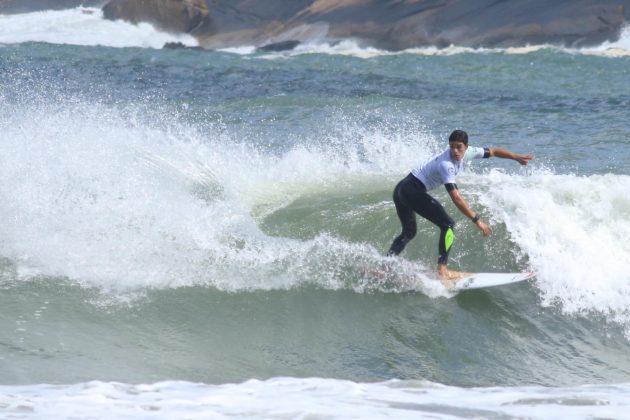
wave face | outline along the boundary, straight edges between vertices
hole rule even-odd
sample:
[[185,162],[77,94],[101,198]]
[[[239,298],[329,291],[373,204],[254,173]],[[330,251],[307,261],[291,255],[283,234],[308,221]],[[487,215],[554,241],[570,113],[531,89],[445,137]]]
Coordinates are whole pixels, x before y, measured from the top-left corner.
[[[626,404],[620,396],[630,376],[629,352],[630,323],[629,246],[622,240],[630,229],[630,163],[626,139],[630,93],[627,82],[628,56],[603,57],[546,48],[523,55],[494,51],[448,55],[384,54],[368,58],[326,53],[259,54],[59,45],[46,41],[2,44],[0,54],[0,326],[6,333],[0,341],[2,392],[13,395],[3,407],[22,407],[31,393],[44,393],[33,410],[45,410],[67,386],[36,385],[77,383],[70,391],[89,399],[122,397],[122,411],[138,406],[137,393],[150,388],[194,401],[199,392],[236,397],[254,387],[271,408],[267,393],[289,376],[287,389],[297,389],[298,401],[317,403],[318,397],[302,387],[343,388],[335,406],[340,409],[353,400],[348,389],[363,389],[366,395],[392,391],[383,404],[396,415],[416,387],[436,399],[445,392],[467,398],[465,406],[415,407],[463,417],[480,415],[482,401],[494,415],[536,416],[540,407],[568,413],[576,407],[608,417]],[[495,230],[487,240],[459,214],[443,190],[434,193],[457,222],[451,267],[467,271],[537,271],[536,281],[450,296],[434,278],[438,231],[419,219],[418,234],[399,259],[383,256],[400,227],[391,200],[393,186],[419,162],[442,150],[447,134],[455,127],[467,129],[474,145],[502,147],[538,156],[528,168],[498,158],[476,162],[457,182],[466,200]],[[550,387],[566,405],[541,401],[541,386]],[[490,394],[497,391],[509,407],[492,405]],[[570,405],[586,383],[585,405]]]

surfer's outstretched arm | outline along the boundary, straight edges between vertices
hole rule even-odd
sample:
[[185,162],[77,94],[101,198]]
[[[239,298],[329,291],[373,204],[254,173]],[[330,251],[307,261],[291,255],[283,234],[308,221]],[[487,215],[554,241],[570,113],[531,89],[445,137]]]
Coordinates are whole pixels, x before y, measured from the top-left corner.
[[488,225],[481,220],[479,218],[471,209],[454,184],[449,184],[455,186],[449,188],[447,185],[447,190],[453,202],[460,211],[466,216],[471,219],[481,231],[484,236],[489,236],[492,231],[489,225]]
[[497,157],[507,159],[511,159],[516,161],[522,165],[527,165],[529,161],[534,159],[534,156],[530,154],[526,155],[518,154],[512,152],[506,149],[500,148],[489,148],[489,157]]

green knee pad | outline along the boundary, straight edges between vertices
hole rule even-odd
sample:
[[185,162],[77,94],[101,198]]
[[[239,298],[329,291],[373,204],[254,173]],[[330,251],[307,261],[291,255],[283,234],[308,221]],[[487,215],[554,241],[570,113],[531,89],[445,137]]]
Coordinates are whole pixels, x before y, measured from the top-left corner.
[[452,228],[448,228],[445,235],[445,250],[448,252],[452,246],[455,238],[454,232]]

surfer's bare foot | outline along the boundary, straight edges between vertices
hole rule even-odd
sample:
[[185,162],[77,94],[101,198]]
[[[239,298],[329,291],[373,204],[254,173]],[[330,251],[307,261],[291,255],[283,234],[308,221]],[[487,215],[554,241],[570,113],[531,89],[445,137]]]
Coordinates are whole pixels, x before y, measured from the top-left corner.
[[456,282],[461,279],[471,274],[469,273],[460,272],[454,271],[446,270],[442,272],[438,272],[438,276],[441,282],[447,290],[451,290],[455,288]]
[[447,266],[444,264],[439,264],[438,267],[438,278],[443,281],[448,280],[453,280],[452,274],[453,272],[449,270],[447,270]]
[[440,280],[456,280],[460,279],[464,277],[464,273],[459,273],[461,272],[447,270],[447,271],[442,273],[438,273],[438,276]]
[[470,273],[447,270],[446,265],[438,265],[438,278],[443,281],[453,281],[458,280],[467,276],[471,274]]

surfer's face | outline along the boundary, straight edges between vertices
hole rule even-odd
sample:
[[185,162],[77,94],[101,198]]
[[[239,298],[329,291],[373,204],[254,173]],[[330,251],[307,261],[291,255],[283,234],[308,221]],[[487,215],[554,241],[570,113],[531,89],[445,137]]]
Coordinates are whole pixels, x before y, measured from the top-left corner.
[[468,145],[462,142],[458,141],[450,141],[449,145],[451,156],[453,159],[458,161],[463,159],[465,153],[468,147]]

